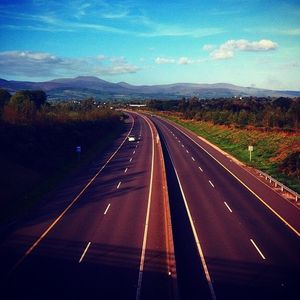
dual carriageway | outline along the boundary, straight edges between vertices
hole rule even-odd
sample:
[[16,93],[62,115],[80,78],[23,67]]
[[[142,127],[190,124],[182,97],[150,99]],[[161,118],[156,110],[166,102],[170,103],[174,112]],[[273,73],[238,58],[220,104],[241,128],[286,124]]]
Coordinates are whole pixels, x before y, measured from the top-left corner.
[[[126,131],[104,155],[96,159],[91,165],[62,185],[38,208],[25,220],[16,225],[14,229],[0,244],[1,272],[2,289],[8,299],[213,299],[297,299],[300,274],[300,233],[300,211],[230,158],[185,129],[158,117],[128,112],[130,116]],[[136,136],[135,141],[128,141],[128,135]]]

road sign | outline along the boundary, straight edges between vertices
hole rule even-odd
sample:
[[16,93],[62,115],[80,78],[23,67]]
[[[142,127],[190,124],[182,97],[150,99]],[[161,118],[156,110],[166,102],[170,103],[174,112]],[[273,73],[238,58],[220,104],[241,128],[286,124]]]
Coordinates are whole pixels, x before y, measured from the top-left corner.
[[80,161],[81,147],[82,146],[76,146],[76,150],[77,156],[78,161]]
[[252,159],[252,155],[251,155],[253,150],[253,146],[251,145],[249,145],[248,148],[249,153],[250,157],[250,162]]
[[76,146],[76,151],[77,153],[81,153],[81,146]]

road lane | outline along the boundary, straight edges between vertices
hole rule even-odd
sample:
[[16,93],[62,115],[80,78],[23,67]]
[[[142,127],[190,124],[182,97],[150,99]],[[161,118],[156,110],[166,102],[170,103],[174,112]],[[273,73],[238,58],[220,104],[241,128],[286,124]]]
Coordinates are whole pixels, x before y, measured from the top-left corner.
[[192,141],[206,153],[217,162],[233,176],[251,192],[259,197],[263,203],[300,237],[300,210],[295,214],[295,207],[288,201],[284,201],[280,194],[273,190],[274,189],[266,188],[265,182],[259,180],[245,168],[241,167],[239,163],[233,163],[232,157],[221,151],[213,145],[185,128],[176,124],[174,124],[177,129]]
[[[193,223],[202,244],[208,267],[216,293],[217,299],[262,299],[267,297],[292,299],[297,289],[297,278],[299,278],[299,238],[279,219],[268,209],[251,193],[205,152],[178,130],[166,122],[155,117],[151,118],[156,124],[165,140],[179,177],[192,215]],[[185,145],[185,149],[178,144],[178,139]],[[257,248],[262,252],[266,259],[263,259]],[[225,206],[224,201],[229,206],[232,212]],[[199,171],[199,166],[203,172]]]
[[[72,207],[65,213],[22,262],[9,278],[5,278],[5,290],[11,299],[25,298],[36,299],[70,298],[75,299],[97,298],[106,299],[134,299],[136,296],[144,233],[150,186],[152,142],[152,136],[149,126],[142,117],[135,116],[135,125],[132,132],[135,136],[141,136],[140,141],[134,142],[126,142],[102,172],[101,176],[97,176]],[[156,299],[164,299],[160,295],[169,295],[169,284],[166,248],[166,237],[163,231],[155,236],[149,235],[149,244],[161,241],[160,246],[153,249],[147,247],[145,259],[148,267],[152,262],[147,258],[161,256],[160,265],[151,269],[152,278],[159,277],[159,290],[156,284],[158,280],[152,280],[151,286],[157,296]],[[5,259],[10,251],[15,251],[16,242],[19,237],[30,237],[26,244],[30,244],[42,230],[48,222],[40,226],[41,218],[37,213],[37,218],[30,221],[22,226],[2,243],[0,248],[1,258]],[[156,226],[161,220],[151,217],[149,227]],[[141,290],[143,293],[143,284],[147,282],[147,268],[141,284]],[[160,190],[161,181],[153,189]],[[164,199],[160,196],[155,200],[159,203]],[[164,215],[163,210],[155,214]],[[160,203],[156,208],[163,209]],[[148,299],[146,295],[140,299]]]

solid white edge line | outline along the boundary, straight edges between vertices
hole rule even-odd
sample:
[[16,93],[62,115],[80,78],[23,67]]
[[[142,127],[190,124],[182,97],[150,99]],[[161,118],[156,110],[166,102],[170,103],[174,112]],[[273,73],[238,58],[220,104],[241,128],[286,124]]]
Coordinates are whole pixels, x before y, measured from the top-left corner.
[[253,239],[250,239],[251,242],[256,249],[257,251],[264,260],[266,259],[262,252],[261,251],[256,244]]
[[121,184],[121,181],[120,181],[117,186],[117,188],[118,190]]
[[226,202],[224,201],[225,206],[226,206],[231,213],[232,213],[232,210]]
[[91,244],[91,242],[89,242],[86,247],[83,253],[80,258],[79,262],[80,264],[83,259],[87,251]]
[[209,272],[204,255],[199,238],[198,237],[190,211],[180,180],[172,158],[170,154],[170,152],[167,143],[166,144],[166,148],[168,152],[178,181],[179,185],[183,198],[185,206],[189,219],[192,229],[193,234],[195,239],[199,255],[201,260],[205,275],[206,279],[207,280],[211,295],[213,300],[216,300],[216,297],[211,278]]
[[104,213],[105,216],[108,211],[111,205],[110,203],[109,203]]
[[210,185],[214,188],[214,184],[209,180]]
[[62,212],[51,224],[34,243],[19,260],[12,268],[10,272],[12,273],[23,261],[37,246],[41,241],[51,230],[62,218],[66,213],[74,204],[91,184],[107,165],[117,153],[121,148],[128,138],[129,134],[130,135],[135,123],[134,118],[132,118],[133,122],[131,127],[128,133],[125,138],[116,150],[109,158],[106,162],[94,176],[86,185],[80,192],[72,201]]
[[145,222],[144,235],[142,249],[139,271],[139,272],[136,295],[136,300],[140,300],[141,289],[144,266],[146,248],[148,231],[151,204],[152,192],[153,180],[154,160],[154,143],[155,145],[154,139],[154,135],[153,130],[150,123],[149,122],[144,116],[141,116],[147,123],[150,129],[152,138],[152,152],[151,169],[151,173],[149,187],[148,201],[147,208],[146,218]]
[[258,195],[240,179],[231,171],[216,158],[211,154],[197,142],[194,140],[187,134],[178,127],[163,119],[166,123],[175,128],[180,132],[183,134],[205,152],[220,165],[238,181],[249,191],[262,203],[274,214],[286,225],[299,237],[300,237],[300,232],[299,232],[291,225],[278,213],[268,204]]

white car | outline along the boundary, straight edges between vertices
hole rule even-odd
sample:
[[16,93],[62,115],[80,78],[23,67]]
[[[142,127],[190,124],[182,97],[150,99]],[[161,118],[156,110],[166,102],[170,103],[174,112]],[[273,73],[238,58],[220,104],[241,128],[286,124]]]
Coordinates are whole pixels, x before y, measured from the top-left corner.
[[128,139],[129,142],[135,141],[136,140],[135,136],[129,136]]

